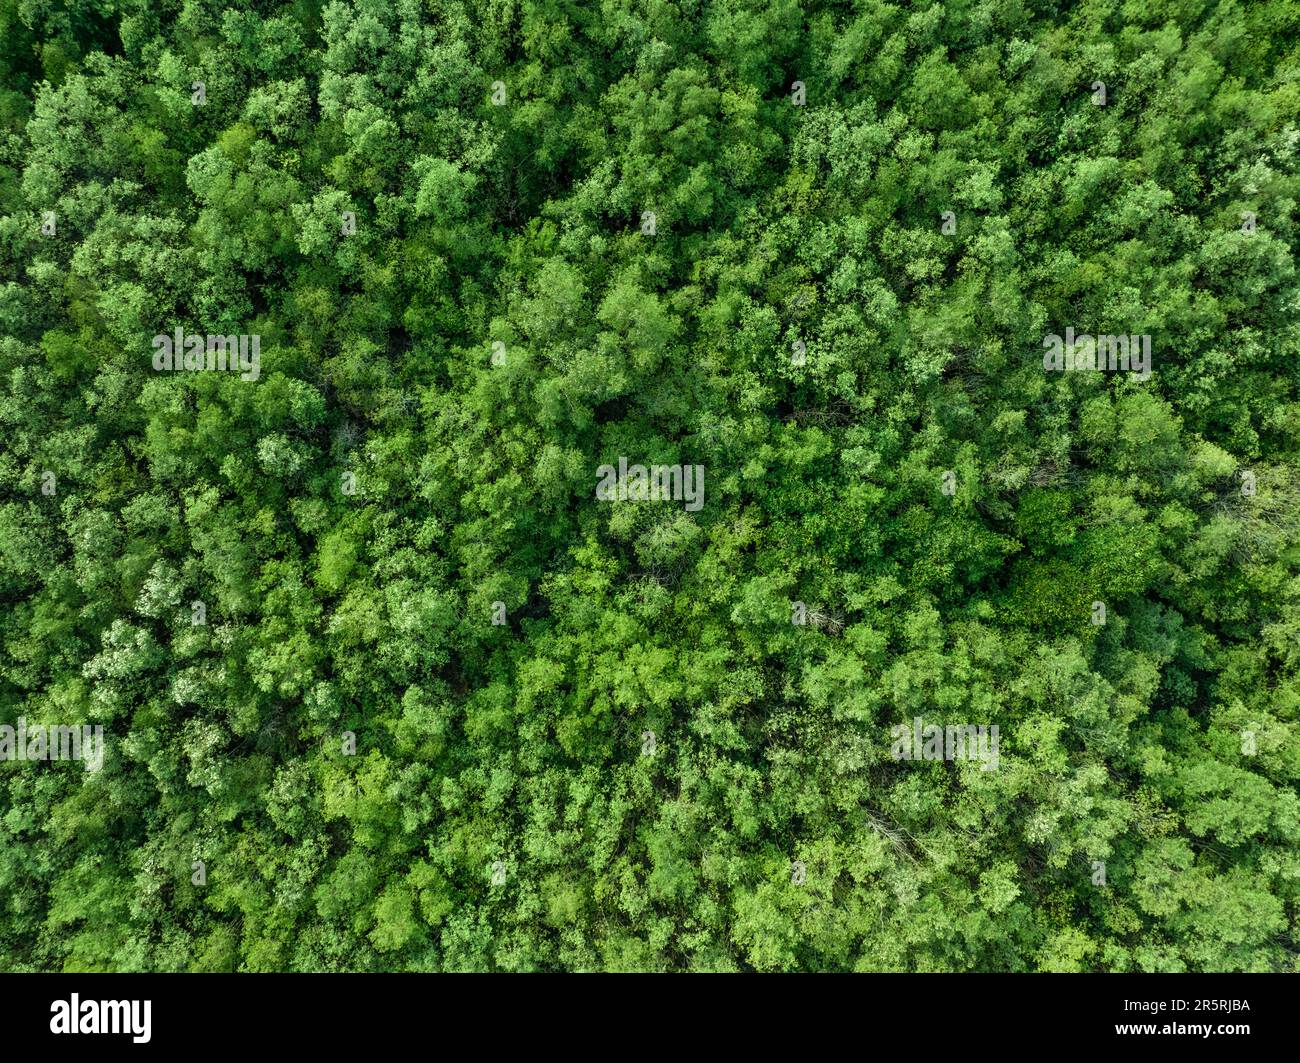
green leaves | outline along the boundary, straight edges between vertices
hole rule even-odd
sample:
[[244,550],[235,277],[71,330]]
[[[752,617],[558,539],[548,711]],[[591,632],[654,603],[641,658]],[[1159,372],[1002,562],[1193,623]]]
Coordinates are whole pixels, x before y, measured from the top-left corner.
[[[0,759],[0,963],[23,969],[373,970],[1279,970],[1295,968],[1300,704],[1300,378],[1297,373],[1295,32],[1281,2],[1055,10],[1063,5],[819,3],[432,5],[337,2],[138,14],[26,4],[0,14],[0,722],[103,723],[109,751],[102,771]],[[259,334],[260,376],[154,373],[152,335]],[[1067,332],[1150,335],[1153,374],[1043,371],[1043,338]],[[597,498],[598,466],[620,462],[702,467],[703,505]],[[891,727],[999,727],[999,762],[891,756]]]

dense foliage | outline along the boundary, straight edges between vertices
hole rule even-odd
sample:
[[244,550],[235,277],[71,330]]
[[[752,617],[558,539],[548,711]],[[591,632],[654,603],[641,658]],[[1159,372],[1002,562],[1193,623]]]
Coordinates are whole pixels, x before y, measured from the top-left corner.
[[[1291,0],[934,0],[345,0],[212,4],[196,0],[0,0],[0,722],[103,725],[104,767],[0,760],[0,968],[12,970],[1296,970],[1300,961],[1300,292],[1295,269],[1300,132],[1300,7]],[[1151,335],[1153,375],[1044,371],[1042,339],[1065,330]],[[155,372],[151,337],[176,330],[260,335],[260,374]],[[596,469],[619,460],[703,465],[706,503],[598,501]],[[895,759],[889,728],[915,719],[1000,726],[1000,764]]]

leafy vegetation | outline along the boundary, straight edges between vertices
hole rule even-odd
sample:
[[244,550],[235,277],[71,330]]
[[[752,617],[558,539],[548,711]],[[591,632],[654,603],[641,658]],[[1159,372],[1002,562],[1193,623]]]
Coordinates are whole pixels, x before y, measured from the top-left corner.
[[[190,0],[0,0],[0,721],[103,726],[105,765],[0,761],[0,968],[11,970],[629,970],[1116,971],[1297,970],[1300,947],[1300,287],[1297,283],[1300,9],[1286,0],[946,0],[913,4],[880,0],[345,0],[211,4]],[[1042,339],[1065,331],[1152,336],[1152,375],[1044,371]],[[705,505],[598,501],[596,469],[619,460],[704,466]],[[150,338],[176,330],[260,336],[260,374],[154,371]],[[915,719],[999,726],[1000,764],[894,759],[889,729]]]

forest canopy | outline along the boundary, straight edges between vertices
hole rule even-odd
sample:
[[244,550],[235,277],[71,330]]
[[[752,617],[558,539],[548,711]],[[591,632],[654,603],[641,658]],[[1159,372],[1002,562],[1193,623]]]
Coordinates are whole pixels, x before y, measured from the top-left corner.
[[1300,971],[1300,228],[1300,7],[1290,0],[935,0],[297,0],[0,0],[0,971]]

